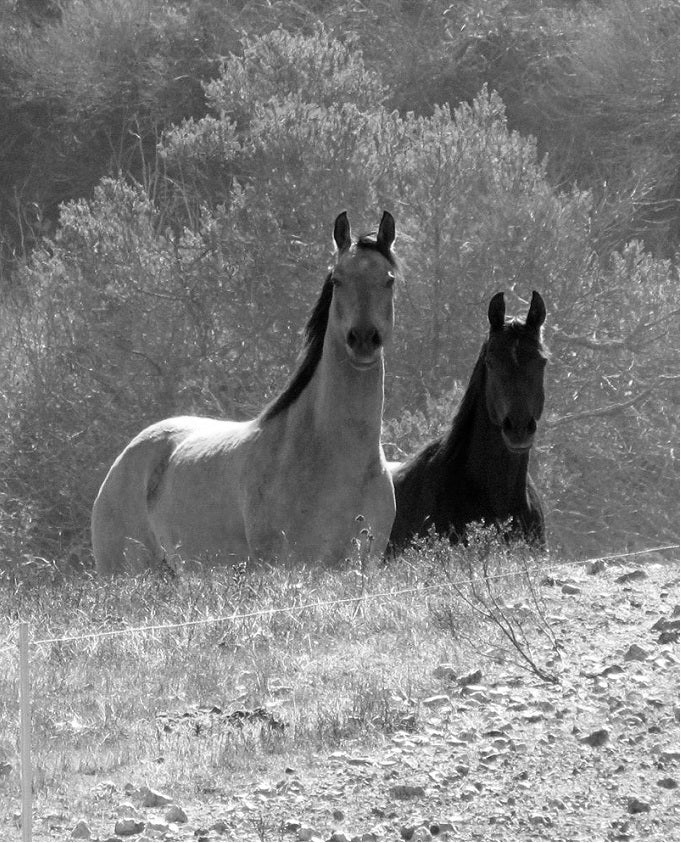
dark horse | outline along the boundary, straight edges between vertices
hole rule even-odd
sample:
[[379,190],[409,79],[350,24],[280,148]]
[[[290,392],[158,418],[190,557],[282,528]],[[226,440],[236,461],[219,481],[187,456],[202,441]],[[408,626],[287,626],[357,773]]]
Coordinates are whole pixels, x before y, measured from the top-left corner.
[[529,454],[544,406],[544,373],[547,357],[541,338],[541,329],[546,317],[545,305],[540,294],[534,291],[526,319],[506,319],[504,293],[497,293],[489,303],[489,336],[484,343],[449,433],[429,443],[410,459],[390,466],[395,489],[397,513],[390,537],[390,548],[397,553],[415,538],[433,531],[456,542],[463,538],[467,524],[478,520],[492,524],[511,520],[511,535],[542,546],[545,542],[544,516],[538,494],[528,473]]

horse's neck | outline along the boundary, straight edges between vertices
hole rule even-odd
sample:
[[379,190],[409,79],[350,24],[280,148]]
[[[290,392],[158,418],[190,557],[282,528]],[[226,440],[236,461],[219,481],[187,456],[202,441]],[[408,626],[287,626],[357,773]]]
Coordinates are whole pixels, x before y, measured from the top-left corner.
[[373,369],[360,372],[351,366],[343,349],[334,349],[332,342],[327,338],[321,360],[310,383],[292,409],[294,414],[304,415],[317,431],[330,442],[350,444],[361,451],[376,451],[380,438],[383,404],[384,366],[382,358]]
[[500,428],[492,424],[486,407],[484,382],[476,403],[467,451],[466,464],[466,473],[475,479],[478,487],[484,490],[495,512],[501,515],[510,512],[525,501],[528,463],[528,454],[513,454],[509,452],[503,441]]

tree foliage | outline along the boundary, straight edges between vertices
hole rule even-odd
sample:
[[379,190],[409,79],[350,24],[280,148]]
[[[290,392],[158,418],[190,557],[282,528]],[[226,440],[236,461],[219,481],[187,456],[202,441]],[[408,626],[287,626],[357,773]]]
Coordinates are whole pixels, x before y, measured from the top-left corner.
[[[281,386],[294,362],[302,326],[331,260],[331,226],[336,213],[347,207],[356,233],[376,224],[384,207],[397,217],[400,272],[395,341],[387,353],[386,438],[396,458],[440,431],[461,394],[487,330],[486,306],[492,293],[507,290],[510,311],[525,312],[532,289],[540,290],[548,305],[547,338],[553,352],[544,429],[534,466],[546,502],[552,540],[570,550],[594,551],[678,536],[677,370],[678,272],[672,260],[654,257],[635,239],[603,255],[603,223],[613,211],[587,180],[559,191],[534,139],[513,128],[502,97],[485,86],[456,106],[447,101],[416,112],[393,107],[403,89],[380,63],[353,10],[343,39],[308,13],[292,28],[290,3],[272,3],[273,25],[260,35],[246,34],[225,57],[201,58],[215,73],[200,89],[190,83],[187,108],[173,96],[168,73],[181,61],[198,61],[188,43],[187,21],[210,20],[211,3],[196,4],[187,20],[152,2],[134,34],[110,25],[126,57],[116,76],[117,48],[83,50],[42,83],[56,105],[50,125],[66,186],[80,197],[63,204],[51,239],[42,238],[14,265],[0,323],[0,403],[6,420],[0,444],[0,522],[10,552],[54,554],[66,547],[85,560],[90,503],[112,459],[144,424],[175,413],[193,412],[239,418],[252,417]],[[69,178],[79,144],[102,156],[101,128],[118,126],[117,174],[97,182],[102,164],[83,163],[92,192]],[[400,21],[415,20],[414,38],[435,24],[404,2],[401,15],[375,34],[387,43]],[[75,1],[54,28],[62,39],[88,16]],[[468,16],[469,27],[489,42],[500,10],[488,3],[486,21]],[[67,84],[69,62],[99,79],[92,87]],[[78,127],[73,155],[67,168],[63,132],[66,122]],[[246,3],[220,36],[230,39],[253,10]],[[39,44],[58,58],[57,35],[50,29]],[[138,4],[121,0],[112,13],[119,21]],[[507,26],[520,27],[521,11]]]

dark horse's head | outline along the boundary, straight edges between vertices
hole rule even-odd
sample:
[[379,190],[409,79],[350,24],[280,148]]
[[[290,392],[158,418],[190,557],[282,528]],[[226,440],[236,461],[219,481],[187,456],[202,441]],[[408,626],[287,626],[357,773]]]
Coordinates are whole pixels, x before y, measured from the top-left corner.
[[504,295],[501,291],[492,297],[488,311],[490,331],[485,350],[486,380],[486,401],[488,413],[492,423],[500,428],[503,442],[511,453],[523,453],[531,448],[544,405],[544,374],[547,357],[541,341],[541,329],[546,317],[546,308],[541,295],[534,291],[526,320],[506,320]]

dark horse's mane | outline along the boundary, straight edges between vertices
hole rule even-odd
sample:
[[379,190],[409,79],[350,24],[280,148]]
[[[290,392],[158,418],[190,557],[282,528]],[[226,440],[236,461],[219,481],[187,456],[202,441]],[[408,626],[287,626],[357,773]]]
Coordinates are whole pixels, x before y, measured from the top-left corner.
[[[323,284],[321,292],[304,329],[304,343],[297,367],[283,391],[262,411],[261,421],[269,421],[290,407],[300,396],[312,378],[322,355],[324,342],[333,292],[332,271],[329,271]],[[377,251],[385,257],[393,267],[397,264],[393,254],[384,250],[378,246],[374,235],[366,234],[359,237],[356,244],[357,249]]]

